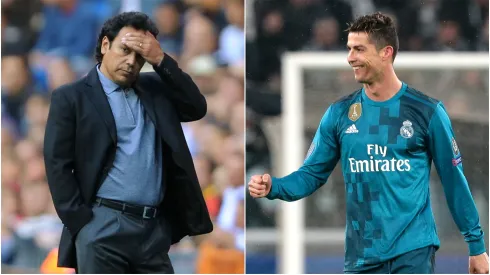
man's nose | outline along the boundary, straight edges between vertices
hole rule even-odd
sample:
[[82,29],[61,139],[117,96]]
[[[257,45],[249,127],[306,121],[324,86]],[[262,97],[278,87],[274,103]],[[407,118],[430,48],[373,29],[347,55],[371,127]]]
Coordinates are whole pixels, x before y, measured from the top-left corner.
[[347,60],[349,64],[351,64],[355,62],[356,60],[355,56],[351,51],[348,53]]
[[137,53],[133,52],[132,53],[128,55],[126,60],[126,64],[132,67],[133,66],[135,65],[136,61],[136,54]]

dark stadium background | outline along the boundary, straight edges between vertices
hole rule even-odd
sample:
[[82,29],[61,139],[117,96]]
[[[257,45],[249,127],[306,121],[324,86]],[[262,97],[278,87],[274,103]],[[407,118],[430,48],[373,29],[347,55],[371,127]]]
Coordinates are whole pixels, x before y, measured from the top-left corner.
[[[401,52],[425,52],[450,54],[456,52],[488,52],[488,0],[287,0],[247,0],[246,27],[246,53],[247,157],[246,170],[248,179],[251,175],[277,171],[279,156],[285,157],[288,152],[279,152],[282,148],[277,146],[281,139],[281,55],[286,52],[324,52],[345,51],[346,35],[343,31],[351,20],[359,15],[380,11],[390,14],[397,22]],[[398,70],[401,79],[430,95],[444,101],[450,115],[463,158],[465,173],[478,208],[488,250],[488,193],[488,129],[488,69],[482,70],[424,71]],[[305,201],[307,236],[312,241],[306,246],[305,273],[341,273],[343,267],[345,212],[344,183],[338,166],[326,185]],[[247,194],[247,273],[278,273],[278,247],[265,236],[279,235],[276,215],[278,208],[278,202],[265,200],[254,200]],[[304,71],[305,131],[305,152],[327,107],[338,98],[354,91],[359,85],[354,82],[352,72],[347,70],[337,71],[326,69],[309,69]],[[433,172],[431,186],[432,203],[442,247],[437,255],[436,273],[467,273],[468,260],[467,247],[449,212],[437,174]],[[314,242],[317,235],[333,234],[335,242]]]

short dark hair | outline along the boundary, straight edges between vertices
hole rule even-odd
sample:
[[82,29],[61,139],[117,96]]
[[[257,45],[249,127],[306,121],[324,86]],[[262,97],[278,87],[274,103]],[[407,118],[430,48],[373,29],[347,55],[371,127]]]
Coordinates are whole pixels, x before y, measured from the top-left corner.
[[377,11],[376,13],[359,17],[354,22],[350,24],[346,30],[348,33],[355,32],[363,32],[367,33],[369,38],[371,42],[375,44],[377,51],[387,46],[393,47],[393,62],[399,49],[399,42],[395,24],[392,18]]
[[119,33],[122,28],[130,26],[138,30],[148,31],[156,37],[159,32],[156,26],[152,21],[146,14],[139,12],[124,12],[113,17],[109,19],[104,23],[98,38],[95,55],[97,62],[102,62],[103,56],[101,49],[103,39],[106,35],[111,43]]

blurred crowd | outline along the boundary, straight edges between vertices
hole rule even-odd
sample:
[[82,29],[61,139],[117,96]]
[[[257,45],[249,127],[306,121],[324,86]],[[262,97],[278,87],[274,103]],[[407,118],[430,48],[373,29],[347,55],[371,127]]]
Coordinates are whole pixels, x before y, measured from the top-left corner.
[[[209,211],[215,224],[215,231],[209,235],[186,239],[171,248],[171,255],[192,254],[195,263],[179,263],[179,257],[174,259],[176,272],[188,273],[213,271],[224,260],[227,264],[226,273],[243,272],[244,228],[244,50],[244,0],[2,0],[1,18],[2,44],[1,69],[2,119],[1,192],[2,216],[1,245],[2,267],[10,267],[14,271],[27,271],[36,273],[73,272],[54,268],[56,251],[62,227],[54,209],[46,179],[42,151],[45,124],[49,110],[50,94],[55,88],[84,76],[95,64],[94,53],[97,36],[104,21],[111,16],[124,11],[141,11],[151,16],[160,31],[158,38],[164,51],[176,59],[183,70],[191,75],[207,99],[209,111],[204,119],[183,125]],[[152,71],[151,66],[144,66],[143,71]]]
[[[281,115],[281,57],[287,51],[320,52],[346,51],[347,25],[359,16],[379,11],[386,13],[394,19],[399,36],[401,52],[488,52],[489,48],[488,10],[489,0],[290,0],[270,0],[266,1],[252,0],[247,2],[246,27],[247,98],[246,105],[246,150],[247,154],[246,172],[247,176],[274,171],[277,166],[273,160],[274,146],[277,142],[276,132],[280,128],[272,122]],[[451,113],[481,113],[488,118],[488,79],[485,73],[474,72],[447,74],[442,78],[435,72],[430,74],[411,71],[401,76],[404,80],[417,85],[420,89],[446,102]],[[358,88],[358,84],[352,82],[352,72],[333,72],[329,70],[316,69],[304,73],[305,101],[305,121],[307,140],[311,139],[308,131],[316,129],[317,123],[329,103]],[[275,212],[273,202],[253,200],[247,195],[247,227],[273,226],[276,222],[271,218]],[[459,89],[471,88],[472,93],[458,93]],[[267,123],[273,123],[275,127],[267,127]]]
[[276,78],[280,71],[280,58],[282,53],[286,51],[341,51],[345,49],[347,33],[344,31],[349,23],[359,16],[377,11],[383,12],[391,16],[396,23],[400,42],[400,51],[488,51],[488,12],[489,0],[483,0],[320,0],[291,0],[287,1],[275,0],[253,1],[247,14],[247,80],[263,81]]

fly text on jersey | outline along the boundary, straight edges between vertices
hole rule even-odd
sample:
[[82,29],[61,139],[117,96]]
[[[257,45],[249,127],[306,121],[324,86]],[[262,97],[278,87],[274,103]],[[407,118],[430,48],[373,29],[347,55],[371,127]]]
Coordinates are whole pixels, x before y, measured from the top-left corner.
[[397,172],[410,171],[410,160],[399,160],[394,158],[390,159],[384,159],[387,155],[388,146],[382,146],[374,144],[367,144],[367,155],[369,156],[369,160],[357,160],[354,158],[349,158],[349,164],[351,173],[368,172],[392,172],[399,171]]

